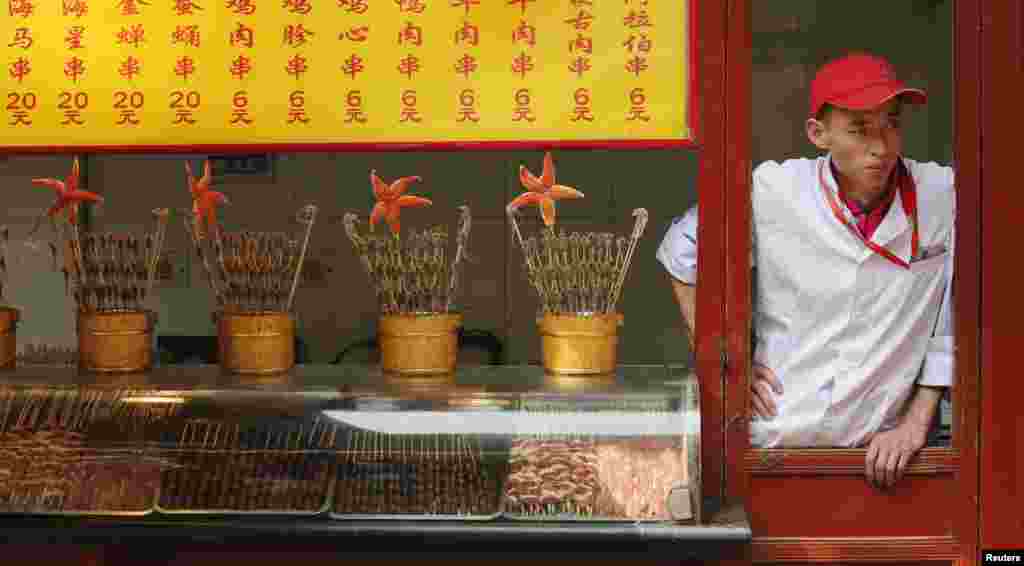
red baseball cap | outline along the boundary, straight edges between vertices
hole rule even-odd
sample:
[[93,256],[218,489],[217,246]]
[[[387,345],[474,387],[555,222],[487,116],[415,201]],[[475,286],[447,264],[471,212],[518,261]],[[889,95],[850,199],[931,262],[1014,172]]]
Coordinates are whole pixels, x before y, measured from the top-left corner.
[[850,110],[866,110],[877,107],[897,96],[903,96],[906,101],[913,104],[924,104],[928,98],[924,90],[906,87],[902,81],[896,78],[893,68],[884,58],[862,53],[855,53],[828,62],[819,69],[811,84],[810,107],[810,116],[814,117],[826,103],[831,105]]

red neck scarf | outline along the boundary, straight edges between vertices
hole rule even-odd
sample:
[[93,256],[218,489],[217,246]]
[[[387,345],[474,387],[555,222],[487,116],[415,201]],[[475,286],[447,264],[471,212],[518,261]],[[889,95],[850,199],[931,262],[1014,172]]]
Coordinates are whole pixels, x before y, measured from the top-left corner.
[[[865,246],[898,266],[909,269],[909,264],[884,247],[877,244],[870,239],[887,212],[895,198],[895,191],[890,188],[886,197],[871,211],[865,213],[859,205],[846,197],[839,191],[840,197],[855,216],[858,224],[851,223],[843,213],[835,196],[829,189],[824,176],[824,163],[819,168],[819,183],[836,218],[852,232]],[[902,205],[912,229],[911,250],[911,257],[918,256],[919,238],[916,191],[916,184],[900,159],[894,172],[896,183],[900,192]]]

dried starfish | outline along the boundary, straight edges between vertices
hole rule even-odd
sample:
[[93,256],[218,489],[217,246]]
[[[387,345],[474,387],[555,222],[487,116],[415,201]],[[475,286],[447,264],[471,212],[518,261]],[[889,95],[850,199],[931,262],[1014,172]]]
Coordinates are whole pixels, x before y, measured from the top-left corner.
[[543,221],[547,227],[552,227],[555,223],[555,200],[584,198],[584,194],[573,188],[555,183],[555,169],[551,153],[547,152],[544,158],[543,171],[540,178],[535,177],[525,166],[520,165],[520,182],[528,192],[518,195],[507,207],[510,212],[516,210],[524,205],[537,204],[540,208]]
[[[52,219],[61,211],[65,209],[68,221],[72,224],[77,224],[77,215],[79,204],[84,201],[95,202],[102,202],[104,198],[94,193],[79,189],[80,165],[77,157],[73,161],[71,173],[63,181],[51,178],[40,178],[32,179],[32,183],[49,187],[57,191],[57,201],[47,210],[46,215]],[[29,235],[33,235],[39,226],[42,217],[41,215]]]
[[211,179],[211,172],[210,163],[207,159],[204,163],[203,175],[198,181],[194,178],[189,162],[185,163],[187,178],[193,202],[193,214],[195,218],[195,223],[194,227],[197,239],[202,239],[205,233],[204,226],[205,221],[205,228],[209,228],[212,234],[218,230],[216,215],[216,207],[222,205],[229,205],[230,203],[224,194],[210,189]]
[[399,234],[401,209],[405,207],[419,207],[428,206],[433,203],[428,199],[404,194],[406,188],[410,182],[423,180],[419,176],[402,177],[387,185],[371,170],[370,176],[376,203],[371,213],[370,220],[371,229],[375,228],[376,223],[382,218],[386,220],[393,234],[397,236]]

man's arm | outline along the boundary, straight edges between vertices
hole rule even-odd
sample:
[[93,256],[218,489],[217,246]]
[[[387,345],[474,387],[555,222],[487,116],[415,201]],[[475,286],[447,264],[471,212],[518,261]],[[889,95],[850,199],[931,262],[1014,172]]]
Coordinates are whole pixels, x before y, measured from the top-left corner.
[[657,251],[656,257],[669,274],[675,297],[688,330],[691,351],[694,347],[695,339],[697,264],[698,251],[697,238],[697,229],[698,211],[697,206],[693,206],[684,215],[673,220]]
[[679,306],[682,317],[687,327],[691,351],[695,350],[696,306],[696,285],[692,284],[688,284],[672,277],[671,281],[676,300]]
[[944,296],[926,356],[912,396],[898,426],[893,429],[874,436],[870,441],[865,463],[867,479],[877,486],[890,486],[899,480],[913,455],[924,446],[939,403],[947,388],[953,385],[953,361],[955,320],[952,290],[953,280],[955,224],[947,240],[946,277]]

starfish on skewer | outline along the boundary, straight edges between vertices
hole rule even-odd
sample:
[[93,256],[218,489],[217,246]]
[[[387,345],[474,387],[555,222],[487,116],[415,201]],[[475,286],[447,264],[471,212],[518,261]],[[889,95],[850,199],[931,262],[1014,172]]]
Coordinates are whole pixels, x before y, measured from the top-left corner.
[[394,236],[399,236],[401,209],[405,207],[422,207],[431,205],[432,201],[426,198],[403,194],[410,182],[422,180],[417,176],[402,177],[387,185],[376,175],[375,170],[372,170],[370,176],[376,203],[370,215],[370,223],[371,229],[375,228],[376,223],[383,218],[388,224]]
[[537,204],[540,209],[545,226],[554,227],[556,214],[555,200],[584,198],[584,194],[576,189],[563,185],[555,184],[555,169],[551,153],[547,152],[544,158],[542,175],[538,178],[531,173],[525,166],[521,165],[519,170],[520,182],[528,192],[518,195],[507,207],[511,213],[524,205]]
[[204,165],[203,176],[196,181],[189,163],[186,161],[185,166],[187,174],[187,178],[193,202],[192,210],[195,220],[196,239],[201,241],[208,229],[211,234],[216,233],[219,229],[216,216],[216,207],[222,205],[229,205],[230,203],[224,194],[210,189],[211,181],[211,169],[209,160],[205,160]]
[[52,221],[63,210],[70,224],[77,224],[78,214],[78,208],[81,202],[102,202],[104,198],[94,193],[79,189],[80,166],[78,158],[74,158],[71,172],[63,181],[52,178],[36,178],[31,180],[33,184],[44,186],[54,189],[57,193],[57,201],[46,211],[45,215],[40,216],[29,235],[34,234],[39,227],[43,216],[49,217]]

